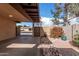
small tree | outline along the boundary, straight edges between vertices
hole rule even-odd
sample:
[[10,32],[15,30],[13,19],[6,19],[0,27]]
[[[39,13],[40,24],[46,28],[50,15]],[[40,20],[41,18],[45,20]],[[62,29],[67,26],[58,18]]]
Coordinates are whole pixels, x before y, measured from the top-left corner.
[[56,18],[51,21],[54,22],[55,25],[59,25],[59,21],[60,15],[62,11],[61,6],[60,8],[60,4],[56,3],[58,4],[55,4],[56,9],[55,7],[56,11],[51,10],[51,12],[53,15],[53,17]]
[[[55,8],[56,10],[55,11],[51,10],[51,12],[53,15],[54,19],[52,21],[55,25],[59,25],[60,21],[58,20],[61,18],[60,15],[62,11],[62,8],[59,6],[62,4],[57,4],[59,3],[55,4]],[[57,38],[61,36],[63,33],[63,29],[60,27],[53,27],[53,29],[51,31],[51,35],[53,38]]]

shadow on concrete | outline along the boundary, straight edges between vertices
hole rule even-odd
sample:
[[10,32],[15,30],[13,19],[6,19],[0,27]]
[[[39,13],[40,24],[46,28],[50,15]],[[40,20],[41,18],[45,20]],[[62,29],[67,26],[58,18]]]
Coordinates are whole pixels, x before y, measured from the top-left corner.
[[78,52],[71,48],[56,48],[58,49],[60,54],[63,56],[79,56],[79,52]]
[[[35,37],[28,35],[30,36],[18,36],[15,38],[10,39],[6,40],[0,42],[0,56],[46,56],[46,52],[47,54],[48,52],[53,54],[51,55],[47,55],[50,56],[59,56],[58,52],[59,53],[61,54],[59,55],[66,56],[78,56],[79,54],[79,53],[74,50],[70,48],[58,48],[54,49],[54,47],[52,48],[47,49],[49,48],[36,48],[41,44],[48,44],[48,45],[53,43],[51,42],[50,41],[47,36],[47,35],[43,30],[42,28],[39,29],[43,32],[41,32],[40,31],[40,37]],[[20,44],[19,47],[20,45],[19,49],[17,46],[19,46],[15,44]],[[30,47],[30,46],[31,44],[32,46],[32,44],[36,44],[35,45]],[[30,44],[28,47],[27,46],[27,44]],[[25,45],[26,46],[23,45],[24,43]],[[42,36],[41,33],[43,34]],[[13,44],[15,45],[12,45]],[[8,47],[9,46],[11,47]],[[17,47],[14,47],[15,46]]]
[[[40,44],[52,44],[49,39],[47,37],[46,33],[43,31],[43,29],[41,28],[42,32],[44,35],[41,36],[40,37],[33,37],[33,36],[29,35],[26,36],[26,35],[18,36],[16,38],[8,39],[8,40],[1,41],[1,43],[0,43],[0,54],[1,56],[38,56],[38,55],[41,55],[40,51],[41,52],[40,48],[37,48]],[[29,48],[29,47],[26,46],[24,47],[22,46],[21,45],[25,44],[25,45],[29,44],[32,45],[35,44],[34,46]],[[18,46],[21,46],[21,47],[18,48]],[[9,48],[8,46],[10,46]],[[19,45],[17,46],[17,45]],[[40,34],[41,35],[41,34]],[[8,48],[7,48],[8,47]]]

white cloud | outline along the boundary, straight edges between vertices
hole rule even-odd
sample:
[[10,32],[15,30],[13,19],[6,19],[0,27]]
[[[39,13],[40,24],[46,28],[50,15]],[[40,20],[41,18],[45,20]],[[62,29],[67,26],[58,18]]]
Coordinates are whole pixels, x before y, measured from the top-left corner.
[[63,19],[59,19],[60,22],[64,22]]
[[[42,22],[42,26],[52,26],[53,24],[53,22],[51,20],[55,18],[42,17],[41,17],[40,21]],[[79,17],[77,17],[72,19],[71,18],[70,23],[71,25],[75,24],[79,24]],[[58,19],[61,21],[59,22],[64,22],[63,19]]]
[[75,24],[79,24],[79,17],[77,17],[72,19],[71,18],[70,23],[71,25]]
[[49,26],[53,25],[53,24],[52,20],[51,22],[52,18],[42,17],[41,17],[40,21],[42,22],[42,26]]

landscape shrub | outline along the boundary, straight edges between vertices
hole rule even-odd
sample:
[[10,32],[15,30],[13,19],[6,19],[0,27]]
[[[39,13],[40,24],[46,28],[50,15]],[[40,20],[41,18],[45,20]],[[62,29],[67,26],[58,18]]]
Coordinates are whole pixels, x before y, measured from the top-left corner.
[[72,40],[72,41],[75,46],[79,46],[79,34],[77,30],[76,33],[74,36],[74,40]]
[[62,36],[64,32],[62,28],[63,27],[53,27],[51,30],[51,37],[56,38],[58,38]]

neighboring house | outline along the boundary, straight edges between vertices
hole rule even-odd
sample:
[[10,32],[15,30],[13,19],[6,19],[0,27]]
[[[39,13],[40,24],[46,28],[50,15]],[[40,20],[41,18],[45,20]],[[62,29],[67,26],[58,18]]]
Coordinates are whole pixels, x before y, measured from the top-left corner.
[[32,31],[32,27],[28,27],[30,26],[26,27],[23,26],[19,29],[22,31]]

